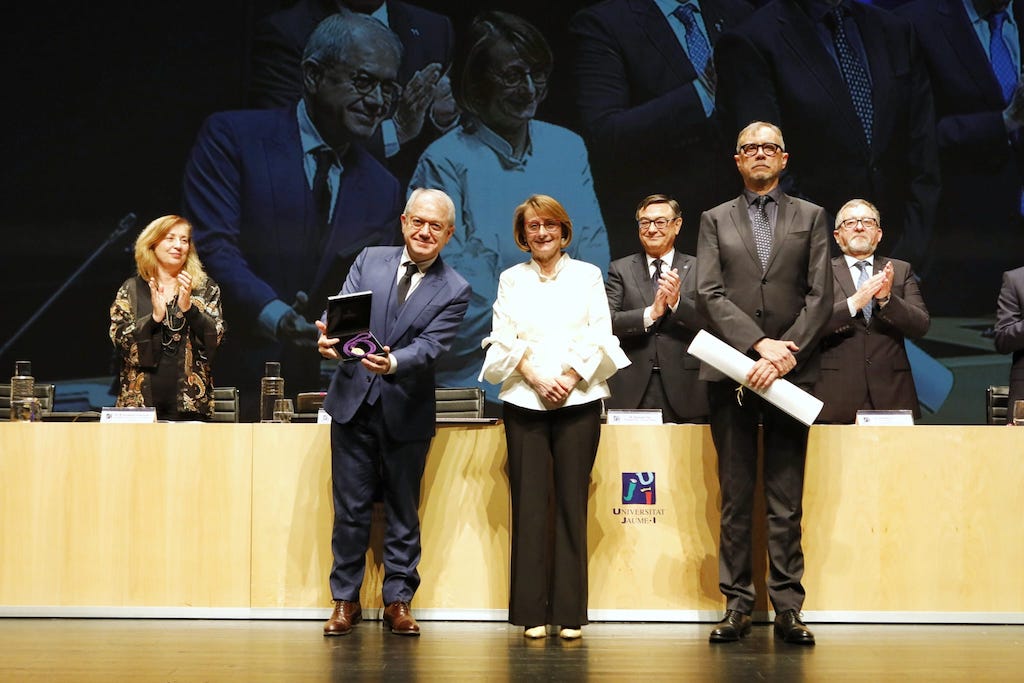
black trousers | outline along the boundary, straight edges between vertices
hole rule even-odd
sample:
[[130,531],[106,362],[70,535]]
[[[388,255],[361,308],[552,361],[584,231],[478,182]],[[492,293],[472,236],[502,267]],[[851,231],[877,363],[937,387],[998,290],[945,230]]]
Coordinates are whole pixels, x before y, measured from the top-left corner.
[[332,547],[334,561],[330,578],[330,586],[333,599],[358,601],[365,568],[375,492],[382,491],[387,523],[384,540],[383,559],[385,574],[382,590],[384,603],[411,601],[420,581],[417,569],[421,554],[420,531],[418,512],[421,481],[431,440],[399,441],[387,433],[379,402],[361,406],[351,421],[345,424],[331,422],[332,475],[334,512]]
[[548,411],[527,410],[505,402],[504,415],[512,505],[512,547],[509,622],[528,627],[549,624],[575,626],[587,623],[588,586],[587,569],[587,503],[590,475],[596,456],[600,435],[600,401]]
[[709,383],[710,424],[718,458],[718,470],[721,493],[721,523],[719,569],[721,591],[727,599],[727,608],[750,614],[754,606],[755,594],[752,576],[752,515],[757,466],[759,422],[763,422],[763,471],[768,529],[769,578],[767,585],[771,602],[777,612],[789,609],[801,610],[805,594],[802,581],[804,561],[801,543],[802,497],[808,428],[749,390],[743,390],[741,406],[736,399],[736,383],[725,381]]

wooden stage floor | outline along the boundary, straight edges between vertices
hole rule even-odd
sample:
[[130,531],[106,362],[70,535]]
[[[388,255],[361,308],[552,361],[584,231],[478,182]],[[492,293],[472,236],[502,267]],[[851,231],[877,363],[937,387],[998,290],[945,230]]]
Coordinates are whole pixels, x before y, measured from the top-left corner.
[[811,624],[819,642],[815,648],[791,646],[774,639],[769,624],[756,624],[751,636],[737,644],[710,645],[706,640],[710,624],[593,624],[585,627],[583,640],[567,643],[556,638],[526,642],[519,628],[500,623],[422,622],[423,635],[418,638],[397,637],[383,630],[379,621],[364,621],[348,637],[323,638],[319,621],[243,621],[88,619],[0,619],[0,681],[161,681],[619,681],[959,681],[1024,681],[1024,626],[882,625]]

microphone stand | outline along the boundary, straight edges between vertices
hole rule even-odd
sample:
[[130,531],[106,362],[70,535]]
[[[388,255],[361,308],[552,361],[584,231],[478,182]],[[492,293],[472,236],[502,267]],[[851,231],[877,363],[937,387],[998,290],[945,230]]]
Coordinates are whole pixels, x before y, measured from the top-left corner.
[[36,310],[34,314],[0,347],[0,359],[4,356],[5,352],[30,328],[43,313],[47,311],[66,289],[72,285],[100,254],[134,228],[137,218],[136,213],[130,212],[120,220],[117,227],[97,249],[84,261],[46,302]]

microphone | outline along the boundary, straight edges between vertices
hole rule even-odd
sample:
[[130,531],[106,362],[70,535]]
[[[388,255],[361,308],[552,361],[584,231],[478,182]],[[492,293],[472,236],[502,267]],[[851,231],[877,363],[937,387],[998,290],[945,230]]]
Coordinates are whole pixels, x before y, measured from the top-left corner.
[[99,255],[128,232],[134,228],[137,218],[135,212],[129,212],[119,221],[117,227],[97,249],[72,273],[49,299],[35,311],[31,317],[0,348],[0,358],[38,318],[42,316],[63,292],[74,283],[77,279],[91,264]]

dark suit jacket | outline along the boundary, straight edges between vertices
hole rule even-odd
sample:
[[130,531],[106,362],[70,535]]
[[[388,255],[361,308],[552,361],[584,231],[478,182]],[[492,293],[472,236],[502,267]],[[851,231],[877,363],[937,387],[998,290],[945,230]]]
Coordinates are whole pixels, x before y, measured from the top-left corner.
[[[715,118],[707,118],[693,83],[698,76],[665,17],[651,0],[607,0],[579,12],[568,25],[576,46],[575,80],[584,136],[588,144],[595,183],[607,226],[633,226],[636,204],[651,193],[670,193],[681,203],[685,226],[696,226],[700,212],[726,200],[740,189],[728,151],[733,143],[721,138]],[[744,0],[701,0],[706,29],[713,45],[721,33],[754,11]],[[636,247],[634,230],[609,231],[612,257],[626,256]],[[696,247],[685,231],[678,246],[685,251]]]
[[[819,364],[818,340],[831,312],[833,298],[829,259],[828,230],[824,209],[814,204],[781,194],[772,247],[766,271],[762,271],[748,215],[746,198],[742,195],[703,214],[698,242],[697,267],[697,309],[706,319],[711,332],[735,348],[755,359],[760,357],[751,347],[763,337],[792,341],[801,349],[795,353],[797,365],[785,378],[793,383],[808,386],[817,379]],[[706,381],[723,381],[727,376],[703,362],[699,376]]]
[[[272,14],[257,25],[251,49],[251,67],[249,77],[249,101],[251,106],[259,108],[286,106],[297,102],[302,93],[301,58],[307,40],[319,23],[338,9],[335,0],[300,0],[292,6]],[[440,63],[444,68],[451,64],[454,52],[454,32],[450,20],[445,16],[396,0],[387,0],[388,20],[392,31],[399,37],[404,49],[397,80],[404,85],[419,70],[431,63]],[[397,176],[407,180],[416,161],[428,142],[437,136],[428,132],[433,128],[428,115],[419,139],[407,143],[409,147],[387,162]],[[362,144],[379,160],[385,160],[382,134],[379,128],[371,138]]]
[[680,300],[675,312],[669,311],[648,330],[644,329],[643,313],[645,308],[653,303],[654,295],[645,254],[639,253],[610,263],[606,291],[611,312],[612,330],[632,364],[616,373],[608,380],[611,396],[606,402],[609,408],[637,408],[649,383],[654,365],[658,361],[670,406],[681,418],[701,418],[708,414],[706,387],[698,378],[700,361],[685,351],[697,332],[705,326],[696,309],[695,299],[696,283],[696,263],[693,256],[676,251],[670,268],[676,268],[681,279]]
[[331,230],[323,243],[310,190],[304,172],[295,106],[279,109],[214,113],[203,125],[186,166],[184,181],[184,215],[192,222],[196,247],[209,273],[221,286],[225,319],[230,328],[218,364],[218,384],[254,387],[265,360],[280,360],[291,390],[302,391],[319,388],[319,356],[312,350],[294,354],[257,333],[256,318],[265,305],[276,298],[290,305],[300,290],[310,295],[305,317],[315,321],[326,306],[326,296],[334,292],[356,254],[366,245],[395,243],[403,199],[397,181],[363,149],[353,146],[342,161],[344,167]]
[[1013,358],[1010,375],[1010,383],[1008,421],[1012,420],[1012,411],[1013,401],[1024,399],[1024,266],[1007,272],[1003,274],[1003,283],[998,297],[997,320],[995,327],[995,346],[999,353],[1013,353]]
[[822,340],[821,372],[813,393],[825,403],[818,417],[818,422],[853,423],[858,409],[868,405],[877,410],[912,409],[916,418],[920,416],[918,399],[904,343],[905,338],[916,339],[924,336],[930,326],[930,318],[910,264],[893,259],[886,259],[875,255],[875,273],[889,260],[895,266],[890,302],[884,307],[874,306],[870,324],[865,325],[863,312],[851,319],[847,300],[857,289],[844,257],[832,258],[834,306]]
[[866,198],[879,208],[886,226],[883,251],[916,264],[927,251],[938,198],[939,182],[932,97],[925,63],[908,21],[883,10],[854,2],[851,12],[864,43],[872,81],[874,118],[872,146],[868,147],[840,69],[818,37],[814,24],[796,0],[774,0],[757,11],[735,31],[724,34],[716,48],[715,58],[719,76],[717,101],[724,128],[733,135],[753,120],[764,120],[781,127],[790,159],[783,185],[787,192],[823,206],[833,216],[850,197]]
[[397,274],[402,252],[402,247],[371,247],[359,254],[340,292],[373,291],[370,329],[383,344],[389,346],[397,364],[397,372],[391,375],[378,375],[367,371],[359,361],[338,363],[323,406],[336,422],[343,423],[350,421],[369,393],[373,382],[379,382],[381,409],[387,431],[393,439],[406,441],[430,439],[435,432],[434,366],[436,359],[448,349],[466,312],[471,288],[464,278],[437,258],[402,307],[397,306],[396,291]]
[[[1019,137],[1010,140],[1001,117],[1005,104],[986,51],[969,22],[961,0],[919,0],[899,10],[915,27],[929,70],[934,100],[943,189],[936,226],[936,244],[923,283],[934,313],[988,315],[991,311],[991,292],[998,288],[1000,274],[1018,264],[1024,245],[1020,208],[1021,187],[1024,182],[1024,148]],[[1024,28],[1024,2],[1014,2],[1014,14],[1019,32]],[[950,270],[973,273],[967,281],[948,277]],[[964,240],[970,240],[971,249],[964,252]]]

